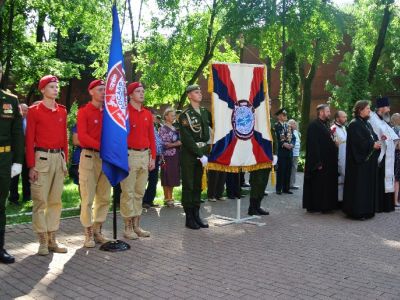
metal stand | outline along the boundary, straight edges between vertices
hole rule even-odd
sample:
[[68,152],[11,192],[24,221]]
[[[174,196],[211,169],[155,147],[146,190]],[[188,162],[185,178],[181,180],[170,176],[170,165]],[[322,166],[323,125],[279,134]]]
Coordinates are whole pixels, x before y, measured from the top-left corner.
[[241,218],[241,203],[240,182],[240,176],[238,176],[239,180],[238,184],[239,188],[239,192],[238,197],[236,201],[236,218],[229,217],[218,215],[212,215],[207,219],[213,219],[213,218],[225,220],[226,222],[219,223],[215,223],[216,226],[223,226],[233,224],[239,224],[244,223],[259,226],[265,226],[266,224],[267,223],[262,223],[250,221],[251,220],[255,219],[259,219],[262,217],[256,216],[251,216],[243,218]]
[[119,252],[128,250],[131,248],[129,244],[123,241],[119,240],[117,240],[117,223],[116,204],[116,200],[114,196],[113,198],[113,236],[114,240],[104,243],[99,249],[103,251],[115,252]]

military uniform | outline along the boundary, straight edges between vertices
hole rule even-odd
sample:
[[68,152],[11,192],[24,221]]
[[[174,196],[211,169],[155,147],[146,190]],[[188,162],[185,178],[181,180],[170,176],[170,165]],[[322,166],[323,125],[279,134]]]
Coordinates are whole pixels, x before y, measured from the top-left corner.
[[6,263],[10,263],[14,262],[14,258],[8,255],[8,254],[4,249],[4,240],[6,220],[5,206],[11,180],[11,168],[13,163],[22,164],[24,159],[24,137],[22,123],[22,117],[19,110],[17,97],[2,90],[0,90],[0,261]]
[[292,149],[288,149],[283,146],[285,143],[295,145],[295,138],[290,127],[286,122],[282,123],[281,122],[277,122],[274,127],[276,138],[276,143],[278,160],[277,165],[277,179],[276,190],[277,194],[281,194],[282,192],[291,194],[290,190],[290,182],[292,161],[293,153]]
[[206,109],[201,107],[197,110],[190,105],[182,113],[179,118],[180,134],[182,144],[180,161],[182,178],[182,204],[185,210],[187,219],[186,226],[190,228],[197,227],[192,229],[199,229],[194,222],[192,227],[190,226],[194,218],[199,226],[205,225],[199,219],[199,211],[201,202],[201,198],[203,167],[199,159],[208,153],[209,147],[207,143],[210,139],[211,113]]

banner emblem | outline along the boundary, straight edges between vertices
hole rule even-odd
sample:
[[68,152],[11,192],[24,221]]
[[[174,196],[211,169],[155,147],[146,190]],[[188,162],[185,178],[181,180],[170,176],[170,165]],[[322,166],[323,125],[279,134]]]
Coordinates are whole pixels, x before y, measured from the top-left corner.
[[232,113],[232,126],[235,134],[238,138],[242,140],[246,140],[250,139],[253,135],[254,131],[255,120],[254,115],[254,108],[251,103],[247,100],[239,100]]

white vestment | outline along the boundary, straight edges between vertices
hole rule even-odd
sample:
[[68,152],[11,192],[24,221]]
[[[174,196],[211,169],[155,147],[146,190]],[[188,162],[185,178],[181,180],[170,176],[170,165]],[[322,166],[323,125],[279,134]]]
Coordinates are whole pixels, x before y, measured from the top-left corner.
[[378,159],[378,163],[380,163],[385,155],[385,179],[384,177],[385,185],[385,193],[390,193],[394,192],[394,175],[395,153],[395,146],[398,139],[397,135],[391,127],[374,112],[371,112],[369,121],[374,131],[378,137],[380,141],[382,146],[380,155]]
[[339,201],[343,201],[343,194],[345,177],[346,157],[346,151],[347,133],[346,128],[345,126],[341,126],[334,123],[331,128],[331,130],[333,133],[335,141],[338,145],[338,171],[339,175],[338,180],[338,199]]

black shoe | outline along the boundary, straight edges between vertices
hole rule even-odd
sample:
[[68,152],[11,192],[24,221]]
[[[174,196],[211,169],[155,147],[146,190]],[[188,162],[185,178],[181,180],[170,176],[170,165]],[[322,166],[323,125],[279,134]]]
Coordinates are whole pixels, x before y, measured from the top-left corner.
[[241,187],[248,188],[250,187],[250,184],[248,183],[243,183],[241,186]]
[[15,262],[15,258],[9,254],[8,254],[6,250],[2,249],[4,250],[0,250],[0,262],[6,264],[10,264]]
[[193,210],[193,216],[195,221],[200,227],[201,228],[209,228],[209,225],[203,221],[200,217],[200,212],[199,214],[200,208],[201,207],[194,207]]
[[261,205],[262,198],[258,198],[260,199],[256,199],[256,209],[259,215],[269,215],[269,212],[262,208]]
[[149,209],[151,208],[151,205],[147,203],[143,203],[142,206],[142,208]]
[[276,191],[277,196],[278,195],[282,195],[282,192],[280,191]]
[[289,194],[293,194],[293,192],[289,191],[285,191],[282,193]]
[[259,215],[257,208],[256,200],[257,201],[255,198],[250,198],[249,202],[250,200],[248,211],[248,215],[252,216],[253,215]]
[[194,219],[193,214],[193,209],[191,208],[184,208],[185,213],[186,217],[186,221],[185,226],[188,228],[196,230],[201,228],[200,227]]
[[289,188],[293,190],[298,190],[299,188],[299,186],[293,186]]

